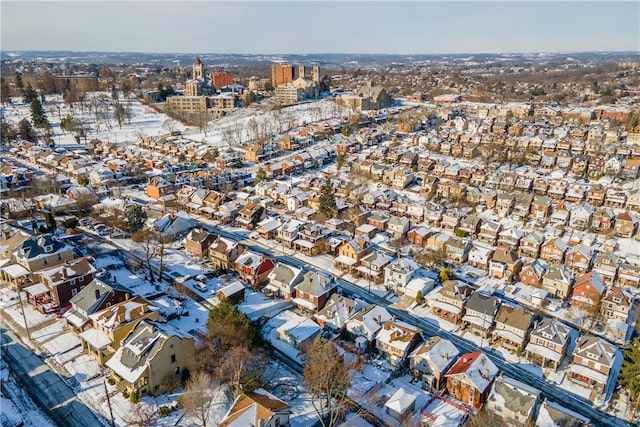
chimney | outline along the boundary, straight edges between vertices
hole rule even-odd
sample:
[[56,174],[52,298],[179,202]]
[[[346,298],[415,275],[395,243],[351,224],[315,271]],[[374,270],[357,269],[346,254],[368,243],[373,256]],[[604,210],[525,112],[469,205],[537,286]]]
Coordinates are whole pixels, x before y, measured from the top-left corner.
[[445,352],[443,356],[447,361],[449,356],[448,352]]

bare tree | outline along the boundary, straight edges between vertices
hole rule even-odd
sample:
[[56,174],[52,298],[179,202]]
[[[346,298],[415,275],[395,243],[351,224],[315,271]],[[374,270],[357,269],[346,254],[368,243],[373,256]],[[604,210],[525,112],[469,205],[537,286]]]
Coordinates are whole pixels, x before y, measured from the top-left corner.
[[154,407],[145,404],[139,403],[137,404],[133,404],[130,412],[124,420],[128,426],[137,427],[152,427],[156,425],[156,419],[157,413]]
[[234,396],[251,391],[263,384],[262,377],[269,365],[269,359],[260,351],[252,351],[244,346],[237,346],[229,349],[223,356],[223,361],[219,368],[220,378],[231,390]]
[[218,397],[222,389],[220,385],[213,381],[210,375],[205,372],[200,371],[195,373],[191,377],[187,383],[185,390],[181,397],[182,404],[186,411],[196,418],[202,427],[206,427],[209,419],[210,408],[212,404]]
[[157,233],[153,230],[144,228],[132,234],[132,240],[141,244],[144,252],[144,263],[146,266],[149,273],[150,280],[153,284],[154,280],[154,274],[151,262],[158,251],[158,244]]
[[331,341],[325,342],[318,336],[311,345],[307,353],[307,359],[303,373],[303,377],[308,386],[312,399],[312,405],[318,414],[323,427],[332,427],[338,424],[340,416],[349,405],[350,401],[347,396],[347,390],[349,386],[351,374],[350,369]]

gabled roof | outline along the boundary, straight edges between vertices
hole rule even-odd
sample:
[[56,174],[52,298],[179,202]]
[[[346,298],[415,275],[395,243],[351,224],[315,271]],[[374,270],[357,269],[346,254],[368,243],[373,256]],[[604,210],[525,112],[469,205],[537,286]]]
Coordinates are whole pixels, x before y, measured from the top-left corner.
[[238,396],[219,424],[219,427],[236,427],[259,426],[266,422],[276,413],[290,413],[289,405],[275,396],[261,388],[248,393]]
[[501,323],[522,331],[527,331],[531,323],[533,316],[530,312],[525,311],[517,307],[508,306],[503,304],[499,308],[495,318],[496,323]]
[[465,308],[468,310],[472,310],[483,314],[490,315],[495,315],[500,303],[498,299],[491,295],[487,295],[479,291],[475,291],[468,299],[465,304]]
[[106,282],[99,279],[95,279],[77,294],[71,298],[70,302],[74,308],[88,315],[92,314],[99,307],[103,300],[107,298],[113,291],[122,292],[131,294],[131,290],[119,284],[111,282]]
[[493,362],[482,352],[478,351],[479,352],[469,353],[462,355],[446,374],[445,377],[458,376],[464,376],[479,392],[483,393],[497,375],[499,370]]
[[529,386],[512,378],[500,375],[496,379],[494,383],[493,388],[489,396],[489,400],[492,406],[503,407],[512,412],[514,412],[526,417],[532,414],[537,400],[541,392],[537,389]]
[[432,369],[442,372],[448,368],[460,354],[459,350],[449,341],[438,336],[434,336],[422,344],[411,354],[411,358],[425,360]]
[[326,273],[317,271],[309,271],[304,274],[302,282],[296,286],[297,290],[316,296],[321,296],[328,292],[332,289],[337,286],[333,278]]

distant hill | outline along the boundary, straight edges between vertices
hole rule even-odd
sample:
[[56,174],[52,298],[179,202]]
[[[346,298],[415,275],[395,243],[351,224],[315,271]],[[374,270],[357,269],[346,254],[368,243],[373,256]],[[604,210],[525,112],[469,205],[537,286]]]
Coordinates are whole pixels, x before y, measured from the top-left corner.
[[464,54],[453,54],[449,55],[435,54],[406,55],[402,54],[343,54],[319,53],[302,55],[298,54],[236,54],[168,53],[106,52],[40,51],[1,51],[0,60],[9,62],[18,60],[55,63],[128,65],[167,66],[174,66],[178,63],[183,66],[190,64],[197,55],[206,63],[222,66],[265,65],[276,62],[303,63],[308,64],[314,62],[325,68],[335,69],[346,68],[363,68],[389,66],[441,64],[452,64],[473,66],[495,63],[507,63],[515,65],[525,63],[543,64],[548,63],[636,61],[640,60],[640,52],[590,52],[556,53]]

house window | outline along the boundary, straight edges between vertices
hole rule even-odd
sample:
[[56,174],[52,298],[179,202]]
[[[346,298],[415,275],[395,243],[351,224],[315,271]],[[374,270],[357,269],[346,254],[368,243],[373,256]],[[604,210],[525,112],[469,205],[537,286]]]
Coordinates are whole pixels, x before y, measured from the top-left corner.
[[44,258],[43,260],[43,264],[46,265],[48,265],[48,258]]
[[71,279],[70,284],[71,285],[75,285],[76,281],[75,279]]
[[58,260],[62,260],[62,254],[58,254],[57,256]]
[[77,290],[76,288],[72,288],[71,290],[72,296],[75,296],[77,294]]
[[107,308],[111,306],[112,305],[111,302],[107,302],[106,306]]
[[171,357],[171,363],[175,363],[176,362],[176,358],[175,354],[172,354]]

